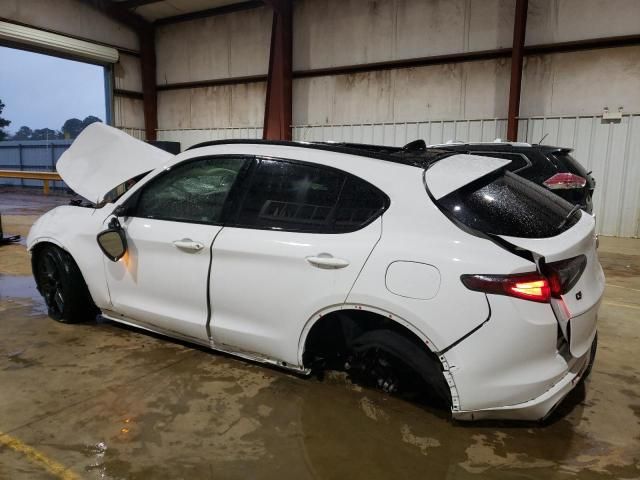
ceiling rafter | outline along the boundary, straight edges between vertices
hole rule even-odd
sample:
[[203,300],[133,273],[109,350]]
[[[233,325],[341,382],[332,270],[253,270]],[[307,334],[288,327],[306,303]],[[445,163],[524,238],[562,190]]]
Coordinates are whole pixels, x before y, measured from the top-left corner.
[[196,11],[158,19],[154,23],[157,25],[163,25],[177,23],[192,20],[242,11],[266,6],[263,0],[248,0],[248,1],[244,1],[203,10]]

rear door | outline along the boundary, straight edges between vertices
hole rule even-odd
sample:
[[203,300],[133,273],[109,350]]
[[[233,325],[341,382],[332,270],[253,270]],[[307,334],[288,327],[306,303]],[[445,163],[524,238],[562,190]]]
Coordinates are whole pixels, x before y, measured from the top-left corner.
[[298,365],[298,342],[305,323],[323,308],[342,305],[368,256],[381,236],[382,228],[381,214],[389,203],[387,197],[373,185],[337,169],[294,161],[262,158],[258,160],[245,190],[241,206],[214,242],[211,284],[212,315],[211,334],[215,343],[229,349],[256,354],[292,365]]

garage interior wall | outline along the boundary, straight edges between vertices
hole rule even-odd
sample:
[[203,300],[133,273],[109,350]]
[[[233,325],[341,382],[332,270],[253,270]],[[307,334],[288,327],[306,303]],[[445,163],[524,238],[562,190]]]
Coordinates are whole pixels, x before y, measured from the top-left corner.
[[144,121],[139,54],[138,36],[134,31],[111,19],[92,7],[77,0],[57,0],[53,2],[46,0],[1,0],[0,5],[0,20],[15,22],[92,42],[103,44],[118,49],[120,57],[119,62],[113,65],[113,82],[115,91],[113,97],[113,121],[114,125],[139,138],[144,138]]
[[[270,8],[263,7],[254,9],[158,27],[156,31],[156,44],[158,99],[158,123],[162,139],[162,130],[201,129],[216,129],[256,127],[262,127],[266,94],[266,81],[234,81],[232,80],[267,75],[268,67],[272,12]],[[185,84],[216,80],[228,84],[162,90],[166,85]]]

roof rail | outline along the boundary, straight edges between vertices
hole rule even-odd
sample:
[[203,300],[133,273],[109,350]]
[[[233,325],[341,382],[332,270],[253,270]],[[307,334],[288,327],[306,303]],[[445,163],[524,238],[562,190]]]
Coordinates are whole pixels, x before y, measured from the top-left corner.
[[267,145],[274,145],[314,149],[361,156],[424,168],[445,157],[455,154],[454,152],[432,149],[427,149],[425,142],[421,140],[414,141],[402,147],[342,142],[312,142],[247,139],[229,139],[203,142],[189,147],[188,150],[211,146],[234,144]]

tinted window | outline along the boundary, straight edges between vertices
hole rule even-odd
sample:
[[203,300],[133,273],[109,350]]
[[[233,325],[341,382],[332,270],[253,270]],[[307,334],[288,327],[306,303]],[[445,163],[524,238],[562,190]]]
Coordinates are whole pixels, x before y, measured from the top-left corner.
[[377,188],[366,182],[354,176],[347,174],[347,178],[340,197],[336,214],[335,223],[335,230],[339,232],[352,231],[357,229],[367,224],[383,212],[387,205],[387,199]]
[[521,169],[529,165],[529,162],[523,154],[516,153],[494,152],[490,152],[479,151],[475,152],[469,152],[472,154],[483,156],[506,159],[512,161],[506,168],[510,171],[516,171]]
[[374,187],[360,179],[334,169],[284,161],[262,159],[252,177],[236,222],[237,226],[295,231],[331,233],[353,231],[367,224],[383,211],[386,204],[386,197]]
[[144,187],[139,195],[133,216],[177,221],[201,223],[217,223],[221,221],[222,211],[227,197],[235,181],[236,177],[247,160],[239,158],[207,158],[188,162],[172,167],[171,170],[157,177]]
[[580,217],[579,211],[572,210],[573,206],[561,198],[511,172],[504,172],[484,177],[440,199],[437,203],[455,218],[467,226],[485,233],[530,238],[543,238],[557,235],[573,226]]

